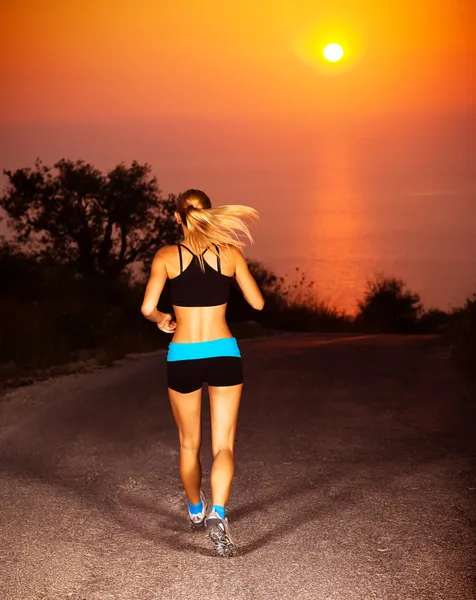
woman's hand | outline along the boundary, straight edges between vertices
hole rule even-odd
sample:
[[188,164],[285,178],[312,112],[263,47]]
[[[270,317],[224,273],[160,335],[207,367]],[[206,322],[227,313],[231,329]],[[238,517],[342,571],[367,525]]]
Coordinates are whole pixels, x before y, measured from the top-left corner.
[[177,324],[173,319],[172,315],[168,313],[161,313],[160,319],[157,323],[157,327],[162,331],[166,333],[172,333],[175,331]]

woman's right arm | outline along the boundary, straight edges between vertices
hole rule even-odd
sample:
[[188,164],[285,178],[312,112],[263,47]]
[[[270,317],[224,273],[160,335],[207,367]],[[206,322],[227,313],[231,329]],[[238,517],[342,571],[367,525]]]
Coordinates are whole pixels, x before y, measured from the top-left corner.
[[167,248],[162,248],[156,255],[152,263],[151,274],[146,288],[141,310],[144,317],[149,320],[156,323],[161,330],[167,333],[173,333],[176,327],[176,323],[170,314],[161,312],[157,309],[157,305],[167,279],[167,271],[164,256],[167,252]]
[[259,288],[248,267],[245,257],[239,250],[234,250],[235,260],[235,274],[236,280],[242,292],[244,297],[250,306],[256,310],[262,310],[265,303],[263,296]]

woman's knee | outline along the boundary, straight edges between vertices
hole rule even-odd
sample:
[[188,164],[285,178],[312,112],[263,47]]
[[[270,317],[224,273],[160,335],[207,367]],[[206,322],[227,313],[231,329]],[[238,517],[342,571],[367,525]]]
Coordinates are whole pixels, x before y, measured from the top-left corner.
[[221,426],[214,429],[212,429],[212,452],[214,456],[221,451],[230,451],[233,455],[235,440],[235,434],[236,428],[234,424],[233,426],[229,427],[225,427]]
[[220,446],[212,447],[213,460],[214,459],[216,459],[218,455],[223,455],[228,457],[232,459],[234,458],[234,451],[233,446],[232,446],[226,445],[228,446]]
[[187,436],[180,434],[180,446],[181,450],[198,453],[200,451],[201,441],[199,437],[191,436]]

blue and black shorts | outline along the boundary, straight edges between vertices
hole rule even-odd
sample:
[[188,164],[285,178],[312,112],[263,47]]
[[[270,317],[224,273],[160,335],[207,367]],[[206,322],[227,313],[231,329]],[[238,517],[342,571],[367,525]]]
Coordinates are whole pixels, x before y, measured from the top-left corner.
[[235,338],[222,338],[216,340],[192,343],[170,343],[167,358],[167,368],[168,388],[181,393],[190,393],[196,391],[202,387],[203,383],[217,387],[238,385],[243,383],[243,373],[241,355],[237,342]]

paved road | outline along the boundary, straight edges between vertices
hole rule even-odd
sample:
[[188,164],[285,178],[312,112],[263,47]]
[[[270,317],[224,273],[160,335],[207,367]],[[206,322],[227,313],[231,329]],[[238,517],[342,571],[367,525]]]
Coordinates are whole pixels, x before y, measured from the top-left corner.
[[[240,553],[230,560],[213,557],[206,536],[189,531],[177,468],[177,439],[164,388],[164,356],[160,353],[126,361],[115,367],[86,374],[68,376],[10,392],[0,400],[0,563],[0,586],[3,600],[166,600],[184,599],[403,600],[474,600],[476,543],[471,527],[475,522],[474,428],[476,407],[462,392],[461,382],[434,338],[303,336],[241,342],[247,377],[238,430],[236,478],[229,507],[230,523]],[[207,478],[210,466],[208,411],[204,405],[204,470]]]

